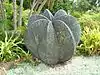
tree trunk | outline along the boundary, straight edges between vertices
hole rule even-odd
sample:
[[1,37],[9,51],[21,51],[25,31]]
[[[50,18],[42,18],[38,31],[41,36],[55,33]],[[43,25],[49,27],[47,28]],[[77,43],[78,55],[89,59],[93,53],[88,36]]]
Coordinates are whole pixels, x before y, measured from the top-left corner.
[[3,2],[4,1],[0,0],[0,10],[1,20],[4,20],[5,18],[5,14],[4,9]]
[[34,0],[32,5],[31,8],[31,9],[29,13],[28,20],[32,14],[33,10],[37,11],[34,13],[40,13],[40,12],[45,4],[46,4],[47,0]]
[[20,7],[19,14],[19,18],[18,25],[21,26],[22,24],[22,17],[23,5],[23,0],[20,0]]
[[16,4],[16,0],[13,0],[13,18],[14,26],[14,30],[18,29],[17,28],[17,17]]
[[1,27],[3,28],[1,28],[4,32],[5,28],[5,21],[4,23],[5,19],[5,11],[3,3],[5,1],[1,0],[0,1],[0,20],[3,22]]
[[0,20],[2,20],[2,4],[1,0],[0,1]]

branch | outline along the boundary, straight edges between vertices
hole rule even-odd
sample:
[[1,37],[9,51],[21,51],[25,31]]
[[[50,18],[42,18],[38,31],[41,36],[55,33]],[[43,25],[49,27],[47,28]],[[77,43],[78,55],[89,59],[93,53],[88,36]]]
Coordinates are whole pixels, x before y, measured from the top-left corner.
[[44,0],[39,7],[37,11],[37,13],[41,13],[40,12],[44,6],[46,4],[47,0]]
[[37,3],[37,2],[38,1],[34,0],[32,4],[32,6],[29,13],[28,17],[28,21],[29,19],[32,14],[33,10],[35,7]]

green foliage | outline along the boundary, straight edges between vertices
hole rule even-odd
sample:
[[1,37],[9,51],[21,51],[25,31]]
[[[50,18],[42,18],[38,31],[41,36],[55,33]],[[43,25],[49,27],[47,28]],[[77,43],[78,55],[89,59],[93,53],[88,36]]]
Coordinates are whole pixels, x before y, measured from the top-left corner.
[[[23,19],[23,23],[22,26],[21,26],[17,28],[17,32],[13,32],[13,6],[12,1],[10,4],[9,1],[5,1],[4,4],[5,14],[4,12],[5,18],[6,19],[0,20],[0,61],[8,61],[15,60],[15,59],[23,57],[28,58],[29,53],[28,55],[27,51],[28,50],[24,48],[23,38],[25,30],[26,30],[26,27],[28,19],[28,15],[29,11],[28,9],[24,11],[23,12],[23,17],[22,15]],[[18,4],[17,7],[18,9]],[[16,15],[18,16],[18,14]],[[18,17],[16,18],[18,19]]]
[[76,53],[80,55],[90,55],[88,56],[95,55],[100,55],[100,18],[99,20],[100,16],[99,18],[100,14],[94,14],[90,15],[88,14],[84,14],[80,19],[80,21],[83,33],[82,34],[81,40],[84,42],[78,46],[77,51]]
[[9,61],[14,60],[21,57],[27,56],[27,54],[19,45],[19,44],[23,44],[23,39],[19,39],[20,35],[15,34],[14,32],[10,34],[12,35],[9,35],[6,31],[5,33],[5,37],[4,41],[2,40],[0,40],[0,61]]
[[[70,10],[72,12],[77,11],[83,13],[84,13],[89,10],[93,10],[93,12],[100,12],[99,9],[100,11],[100,4],[98,0],[98,3],[96,2],[97,0],[56,0],[53,8],[51,11],[55,12],[60,9],[63,9],[67,11]],[[98,6],[97,7],[97,5],[98,5]]]
[[24,0],[23,6],[25,10],[31,8],[31,5],[33,0]]
[[86,26],[90,28],[91,29],[93,29],[98,28],[98,27],[100,24],[99,20],[100,22],[100,14],[99,13],[97,14],[93,13],[91,14],[83,14],[83,17],[82,15],[80,19],[79,17],[79,20],[81,24],[82,30],[84,31]]
[[82,13],[75,11],[71,13],[73,14],[72,15],[76,17],[76,18],[80,18],[82,15]]
[[4,21],[0,21],[0,40],[3,40],[4,38],[4,34],[5,36],[4,31],[4,26],[2,22]]
[[89,28],[85,28],[87,29],[84,31],[82,36],[81,39],[83,42],[78,48],[78,54],[81,55],[90,55],[88,56],[95,55],[100,55],[100,30],[99,29],[89,30]]
[[12,19],[13,14],[11,13],[13,13],[12,8],[13,7],[11,3],[5,2],[4,1],[4,6],[5,10],[4,8],[5,12],[6,13],[2,13],[6,16],[5,17],[4,19],[0,21],[0,26],[2,26],[4,30],[7,29],[5,30],[13,29],[12,22],[13,22]]
[[93,13],[92,16],[89,16],[95,21],[97,21],[97,24],[100,20],[100,13]]
[[87,0],[79,0],[81,1],[77,1],[75,8],[75,10],[82,12],[86,11],[91,9],[91,6]]
[[23,37],[26,30],[26,26],[20,26],[17,28],[17,32],[21,34],[19,35],[22,36],[21,40]]
[[28,16],[30,15],[28,15],[30,11],[29,9],[25,10],[23,12],[22,19],[23,17],[23,22],[24,24],[22,25],[26,26],[28,22]]
[[72,1],[67,0],[65,1],[55,1],[54,7],[53,7],[52,11],[55,12],[60,9],[64,9],[66,11],[70,10],[73,11],[72,9],[73,9],[72,3],[74,2]]
[[13,8],[13,4],[11,3],[4,3],[5,8],[6,12],[6,17],[11,19],[11,18],[13,11],[12,12]]

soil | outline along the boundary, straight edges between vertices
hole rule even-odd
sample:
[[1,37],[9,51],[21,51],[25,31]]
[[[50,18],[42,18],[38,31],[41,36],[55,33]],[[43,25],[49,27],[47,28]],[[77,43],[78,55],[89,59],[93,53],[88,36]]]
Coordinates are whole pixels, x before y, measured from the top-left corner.
[[8,62],[4,63],[6,62],[1,62],[0,65],[0,75],[6,75],[6,71],[10,69],[12,65],[13,67],[14,63],[15,62]]
[[18,60],[7,62],[0,62],[0,75],[6,75],[7,69],[8,71],[11,67],[15,66],[21,62],[25,60],[23,59],[16,59]]

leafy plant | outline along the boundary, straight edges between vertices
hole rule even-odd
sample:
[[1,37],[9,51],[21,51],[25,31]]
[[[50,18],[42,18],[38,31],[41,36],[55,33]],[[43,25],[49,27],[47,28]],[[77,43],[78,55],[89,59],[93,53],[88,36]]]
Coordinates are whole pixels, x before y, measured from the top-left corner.
[[83,35],[82,35],[81,39],[83,42],[78,48],[78,54],[81,55],[90,55],[88,56],[95,55],[100,55],[100,29],[97,29],[91,30],[87,27],[84,28],[87,30],[83,31]]
[[75,11],[71,14],[77,18],[80,18],[82,15],[82,13]]
[[[5,38],[4,41],[3,40],[0,40],[0,61],[10,61],[10,60],[14,60],[21,57],[27,56],[27,53],[22,48],[18,46],[19,44],[23,44],[23,39],[21,39],[19,40],[20,35],[17,35],[15,34],[15,32],[12,33],[9,37],[8,33],[5,31]],[[16,35],[16,36],[15,35]]]
[[99,14],[93,14],[95,13],[91,14],[93,15],[85,14],[79,19],[82,29],[83,33],[82,31],[82,34],[81,38],[82,42],[78,47],[76,51],[76,54],[81,55],[89,56],[94,55],[100,55],[100,24],[99,20],[100,20],[98,16],[97,15]]
[[58,10],[63,9],[66,11],[71,10],[69,11],[73,11],[73,1],[69,0],[62,1],[62,0],[61,1],[57,0],[56,2],[55,0],[55,3],[53,7],[52,11],[55,12]]
[[90,28],[90,29],[94,29],[99,27],[100,23],[100,21],[99,23],[100,17],[99,19],[100,14],[93,14],[91,15],[87,14],[83,14],[79,19],[79,21],[81,25],[83,31],[84,31],[86,26]]
[[91,5],[90,5],[89,1],[85,0],[81,0],[76,2],[75,10],[82,12],[84,12],[91,9]]
[[23,19],[24,26],[26,26],[28,22],[28,18],[29,14],[28,16],[30,10],[28,9],[23,11],[23,17],[22,15]]

